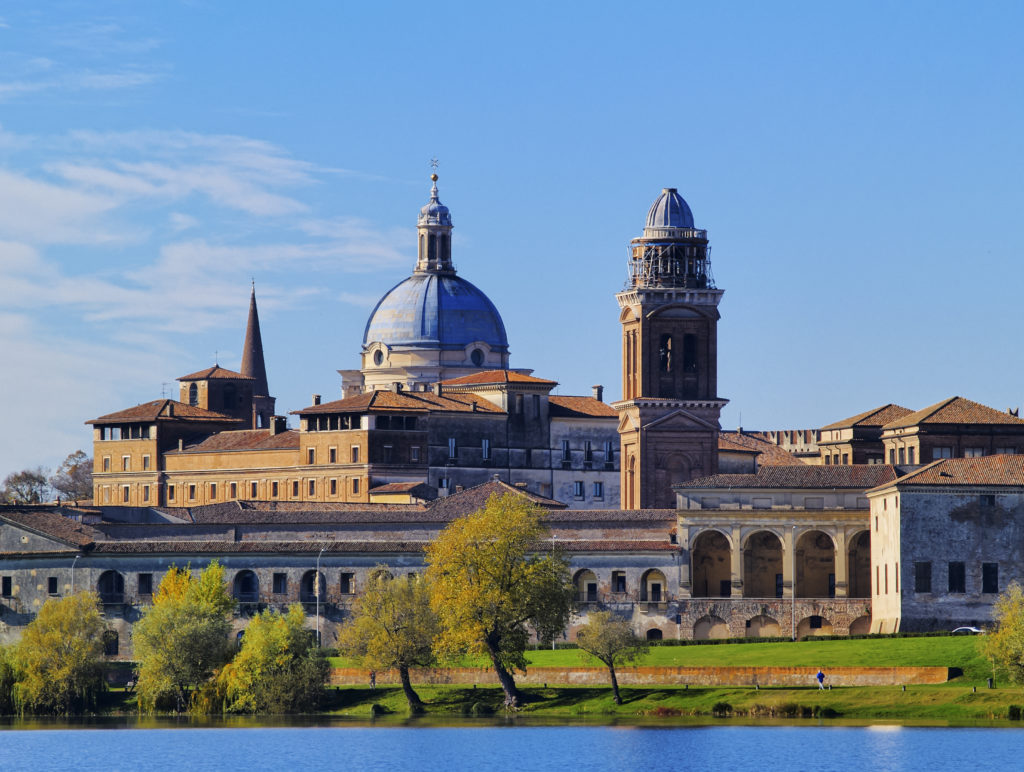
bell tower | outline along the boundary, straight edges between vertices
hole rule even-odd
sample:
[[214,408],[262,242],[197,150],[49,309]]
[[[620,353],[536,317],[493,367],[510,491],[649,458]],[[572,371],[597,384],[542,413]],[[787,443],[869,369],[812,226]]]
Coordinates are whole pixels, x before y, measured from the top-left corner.
[[723,291],[715,287],[710,267],[707,231],[695,228],[692,212],[675,188],[665,188],[650,209],[642,236],[631,241],[626,288],[617,294],[623,335],[623,400],[613,405],[619,413],[621,488],[621,508],[675,508],[673,484],[718,472],[719,415],[727,400],[717,397],[717,335],[718,307]]

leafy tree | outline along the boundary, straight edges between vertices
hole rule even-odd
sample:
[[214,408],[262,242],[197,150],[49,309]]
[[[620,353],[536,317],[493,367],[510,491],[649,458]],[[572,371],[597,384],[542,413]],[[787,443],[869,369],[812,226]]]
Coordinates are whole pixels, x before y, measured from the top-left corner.
[[218,677],[225,699],[224,708],[230,712],[282,714],[315,710],[322,702],[329,666],[310,631],[304,627],[305,615],[301,605],[293,604],[284,615],[268,610],[255,616],[245,630],[241,649],[232,662],[225,666]]
[[450,523],[426,549],[432,606],[438,616],[440,628],[437,649],[446,655],[467,652],[489,656],[504,692],[506,707],[518,707],[521,697],[513,677],[514,669],[526,670],[525,650],[529,640],[528,626],[542,634],[565,629],[573,595],[567,560],[559,554],[544,549],[543,541],[549,532],[542,522],[543,511],[518,494],[493,495],[481,510]]
[[993,614],[997,628],[981,638],[981,644],[984,654],[1007,670],[1011,680],[1017,683],[1024,683],[1024,590],[1018,582],[1012,582],[996,601]]
[[40,467],[35,469],[28,469],[9,474],[3,481],[3,487],[0,491],[0,501],[9,504],[36,504],[43,503],[48,497],[49,489],[45,470]]
[[0,715],[8,715],[15,712],[15,688],[17,677],[16,666],[13,647],[7,646],[0,646]]
[[69,454],[49,480],[49,485],[59,494],[63,497],[71,500],[88,499],[92,497],[92,473],[93,461],[83,450],[78,450],[73,453]]
[[103,640],[106,625],[100,611],[98,595],[91,592],[82,592],[59,599],[50,599],[41,608],[36,618],[27,625],[13,652],[18,678],[13,692],[21,712],[69,715],[95,709],[98,696],[105,687],[102,668]]
[[638,637],[629,622],[606,611],[589,613],[587,624],[581,627],[576,635],[579,648],[593,655],[608,667],[613,693],[614,702],[618,705],[622,704],[616,674],[616,667],[632,662],[646,654],[649,648],[647,641]]
[[416,713],[423,711],[423,703],[411,685],[409,671],[411,667],[426,667],[434,662],[432,646],[438,633],[437,619],[430,606],[430,588],[427,578],[419,576],[393,578],[385,569],[372,575],[364,592],[354,605],[354,616],[342,630],[339,643],[341,648],[359,659],[364,667],[375,670],[398,669],[403,690],[411,712]]
[[224,568],[215,560],[196,577],[187,568],[181,569],[172,566],[163,578],[151,605],[136,624],[133,633],[135,656],[139,666],[138,692],[140,708],[151,709],[171,703],[179,713],[189,708],[194,690],[209,680],[217,669],[229,660],[232,646],[229,639],[231,614],[234,602],[224,581]]

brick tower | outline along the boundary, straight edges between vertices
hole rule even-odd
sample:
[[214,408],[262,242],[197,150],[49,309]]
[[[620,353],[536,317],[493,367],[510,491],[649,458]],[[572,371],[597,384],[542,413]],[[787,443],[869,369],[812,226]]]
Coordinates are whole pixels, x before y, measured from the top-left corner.
[[665,188],[650,209],[642,237],[634,239],[630,244],[629,275],[626,288],[617,294],[623,333],[623,401],[614,404],[620,415],[621,508],[675,508],[675,497],[670,485],[718,472],[717,448],[720,410],[728,401],[717,397],[717,336],[718,306],[724,291],[716,288],[710,270],[707,231],[695,228],[691,209],[674,188]]

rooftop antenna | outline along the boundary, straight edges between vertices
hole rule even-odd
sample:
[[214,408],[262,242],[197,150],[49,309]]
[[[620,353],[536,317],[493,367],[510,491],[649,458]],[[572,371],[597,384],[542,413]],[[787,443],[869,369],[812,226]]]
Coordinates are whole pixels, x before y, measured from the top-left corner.
[[167,386],[170,384],[167,382],[162,382],[161,386],[162,388],[162,398],[166,398],[166,394]]
[[215,350],[215,366],[219,366],[219,350]]

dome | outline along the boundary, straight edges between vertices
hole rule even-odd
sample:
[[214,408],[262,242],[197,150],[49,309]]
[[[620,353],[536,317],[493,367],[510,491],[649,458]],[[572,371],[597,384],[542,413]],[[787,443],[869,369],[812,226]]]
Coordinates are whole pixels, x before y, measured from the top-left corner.
[[483,341],[493,349],[507,351],[508,343],[503,322],[495,306],[485,294],[471,283],[455,275],[426,272],[417,272],[394,287],[379,301],[370,316],[364,333],[363,346],[379,341],[389,346],[408,346],[457,350],[477,341]]
[[687,203],[678,193],[676,188],[664,188],[659,196],[652,205],[647,216],[646,228],[654,229],[677,228],[694,228],[694,221],[692,213]]

